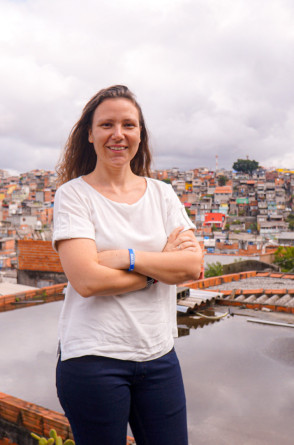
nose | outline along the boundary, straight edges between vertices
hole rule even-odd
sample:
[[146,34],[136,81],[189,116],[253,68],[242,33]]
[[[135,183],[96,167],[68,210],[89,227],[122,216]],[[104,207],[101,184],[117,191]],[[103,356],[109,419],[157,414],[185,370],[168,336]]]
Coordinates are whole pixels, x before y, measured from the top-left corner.
[[112,138],[116,139],[120,139],[119,140],[123,138],[123,134],[122,127],[119,123],[119,125],[115,125],[113,128],[113,131]]

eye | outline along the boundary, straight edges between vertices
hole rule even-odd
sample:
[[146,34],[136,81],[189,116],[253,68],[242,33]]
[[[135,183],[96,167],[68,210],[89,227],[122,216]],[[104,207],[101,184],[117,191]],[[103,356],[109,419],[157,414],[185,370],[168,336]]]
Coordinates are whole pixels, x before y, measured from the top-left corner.
[[131,122],[128,122],[123,125],[127,128],[134,128],[135,126],[135,124]]
[[101,127],[104,128],[110,128],[112,124],[108,122],[105,122],[101,124]]

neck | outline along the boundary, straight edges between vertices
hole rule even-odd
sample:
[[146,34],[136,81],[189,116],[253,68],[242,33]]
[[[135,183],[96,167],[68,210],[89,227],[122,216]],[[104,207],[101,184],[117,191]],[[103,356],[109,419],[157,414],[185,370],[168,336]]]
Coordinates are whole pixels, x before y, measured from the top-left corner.
[[94,182],[98,185],[104,186],[106,185],[111,188],[112,186],[117,187],[122,187],[126,185],[132,181],[137,177],[132,171],[129,165],[117,168],[103,165],[103,167],[98,161],[93,172],[89,176],[93,182]]

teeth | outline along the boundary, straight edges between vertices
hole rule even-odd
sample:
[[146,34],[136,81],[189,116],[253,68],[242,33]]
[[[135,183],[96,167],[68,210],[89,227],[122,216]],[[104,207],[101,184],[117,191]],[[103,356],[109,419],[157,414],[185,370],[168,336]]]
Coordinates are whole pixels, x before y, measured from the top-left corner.
[[111,150],[116,151],[121,151],[126,149],[126,147],[107,147]]

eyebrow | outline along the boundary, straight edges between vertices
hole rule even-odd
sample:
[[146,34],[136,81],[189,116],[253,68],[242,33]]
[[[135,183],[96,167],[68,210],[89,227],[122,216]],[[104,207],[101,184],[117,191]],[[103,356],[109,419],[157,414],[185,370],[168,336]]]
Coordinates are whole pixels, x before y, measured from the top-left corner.
[[[117,119],[109,118],[105,117],[107,118],[99,118],[97,119],[97,123],[106,122],[113,122]],[[140,123],[139,119],[134,117],[134,118],[129,117],[127,118],[122,119],[122,122],[138,122],[140,125]]]

